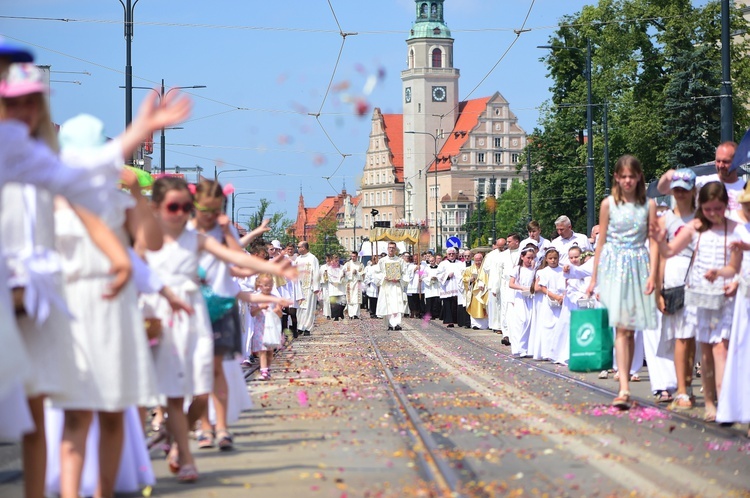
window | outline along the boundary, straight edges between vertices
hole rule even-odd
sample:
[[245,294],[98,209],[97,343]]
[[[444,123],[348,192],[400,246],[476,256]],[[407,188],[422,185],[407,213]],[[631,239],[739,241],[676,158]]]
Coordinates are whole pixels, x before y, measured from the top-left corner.
[[365,193],[364,200],[365,201],[364,204],[365,206],[369,206],[369,193]]
[[511,163],[515,164],[518,163],[520,158],[520,154],[518,153],[512,153],[511,156]]
[[502,138],[500,137],[495,137],[494,140],[494,147],[497,148],[502,148]]
[[477,200],[478,202],[482,202],[484,200],[486,192],[486,182],[484,178],[480,178],[478,179],[477,180]]
[[392,221],[392,213],[388,213],[388,221]]
[[414,51],[412,50],[410,50],[409,57],[408,66],[409,68],[413,68],[414,66]]
[[376,194],[376,205],[380,206],[380,194],[378,191]]
[[501,164],[502,162],[502,153],[495,153],[494,156],[494,163],[497,164]]
[[420,7],[420,12],[419,17],[421,18],[425,18],[427,17],[428,5],[427,3],[423,3]]
[[506,178],[501,178],[500,181],[499,193],[502,194],[508,190],[508,179]]
[[421,103],[418,103],[418,113],[421,113]]
[[367,214],[365,216],[365,225],[366,227],[370,227],[371,226],[370,221],[370,216],[371,215]]
[[430,226],[435,226],[435,212],[433,211],[430,212],[429,222]]
[[485,163],[485,153],[477,153],[477,163]]
[[381,174],[379,171],[377,174],[377,183],[380,184],[381,182]]
[[430,198],[434,199],[438,197],[440,193],[439,190],[439,185],[435,186],[435,185],[431,186],[430,187]]
[[391,190],[392,191],[388,191],[388,204],[392,204],[393,202],[393,191]]
[[432,52],[432,67],[434,68],[438,68],[442,67],[442,52],[440,48],[435,48]]

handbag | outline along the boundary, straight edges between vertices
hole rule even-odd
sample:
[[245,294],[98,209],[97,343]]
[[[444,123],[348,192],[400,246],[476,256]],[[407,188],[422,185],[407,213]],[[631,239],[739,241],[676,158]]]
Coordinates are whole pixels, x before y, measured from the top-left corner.
[[205,269],[199,267],[199,277],[201,280],[200,289],[206,304],[209,314],[209,318],[212,323],[223,317],[225,315],[235,306],[236,301],[236,297],[227,297],[216,294],[211,286],[205,282],[206,274]]
[[665,307],[665,313],[670,315],[674,314],[683,308],[685,304],[685,285],[683,285],[667,289],[661,289],[661,294],[664,299]]
[[[719,288],[705,286],[701,287],[694,287],[686,286],[685,291],[685,297],[684,301],[685,305],[703,309],[716,311],[722,309],[726,299],[723,289]],[[725,220],[724,247],[724,266],[727,262],[727,252],[726,248],[727,230],[726,222]],[[695,255],[699,248],[701,233],[696,244],[696,248],[693,254]]]
[[144,326],[148,339],[150,343],[155,343],[159,341],[161,337],[163,332],[163,328],[161,320],[158,318],[144,318]]
[[264,316],[263,345],[268,349],[276,349],[280,347],[282,342],[281,325],[281,319],[277,314],[269,310],[263,310]]

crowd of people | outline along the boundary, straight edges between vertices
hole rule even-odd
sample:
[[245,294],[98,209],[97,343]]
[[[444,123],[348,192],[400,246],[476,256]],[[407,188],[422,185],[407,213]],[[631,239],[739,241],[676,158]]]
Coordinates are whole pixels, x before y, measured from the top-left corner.
[[271,379],[274,351],[283,346],[287,329],[293,338],[312,336],[319,309],[327,320],[381,319],[385,331],[402,331],[405,318],[476,330],[493,330],[515,356],[568,363],[571,313],[582,307],[605,307],[614,336],[619,392],[612,404],[627,410],[631,402],[629,383],[636,380],[645,355],[655,396],[675,409],[693,408],[693,367],[699,361],[707,421],[750,423],[750,367],[746,361],[750,287],[750,189],[739,178],[731,160],[737,145],[725,142],[716,150],[716,178],[696,178],[691,169],[669,170],[658,183],[663,194],[672,196],[672,208],[660,209],[646,197],[643,171],[636,157],[622,156],[615,165],[613,194],[602,201],[598,225],[590,236],[575,232],[568,216],[555,219],[556,238],[544,239],[539,222],[530,221],[526,238],[514,233],[496,240],[490,251],[449,248],[444,252],[400,253],[395,242],[363,264],[358,253],[327,255],[321,265],[306,240],[284,246],[277,240],[265,242],[266,222],[241,238],[224,213],[229,187],[206,179],[193,186],[175,176],[158,177],[145,197],[138,176],[121,166],[146,135],[187,118],[191,102],[178,92],[170,92],[160,101],[149,95],[131,126],[114,140],[106,141],[101,121],[86,114],[70,119],[55,132],[44,95],[48,91],[28,51],[0,41],[0,151],[2,261],[0,274],[8,283],[0,288],[0,339],[0,439],[22,441],[26,496],[111,496],[117,491],[133,491],[154,481],[143,427],[150,427],[153,440],[166,440],[166,461],[179,482],[191,483],[200,478],[188,437],[194,429],[199,449],[232,449],[234,439],[228,427],[250,401],[241,368],[259,362],[259,380]]

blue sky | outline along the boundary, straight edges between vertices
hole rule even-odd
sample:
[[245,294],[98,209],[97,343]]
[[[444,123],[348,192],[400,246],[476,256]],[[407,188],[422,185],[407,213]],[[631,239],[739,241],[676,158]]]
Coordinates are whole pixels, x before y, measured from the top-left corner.
[[[222,182],[232,182],[239,191],[257,192],[237,198],[237,207],[257,205],[257,196],[271,199],[273,208],[295,218],[300,186],[310,206],[345,186],[353,193],[362,171],[370,126],[371,108],[377,106],[387,113],[401,113],[401,71],[406,65],[406,38],[415,14],[414,0],[329,0],[343,31],[360,33],[346,38],[331,91],[320,109],[343,40],[327,0],[258,1],[214,0],[207,2],[179,0],[139,0],[134,10],[135,34],[132,47],[133,85],[154,87],[164,78],[166,86],[207,85],[205,89],[188,90],[195,98],[193,117],[179,130],[167,131],[166,167],[202,165],[212,176],[215,163],[223,170],[246,168],[248,172],[221,174]],[[102,118],[110,135],[116,135],[124,125],[124,84],[125,42],[123,34],[123,9],[118,0],[26,0],[0,3],[0,35],[33,48],[38,63],[52,66],[52,80],[78,81],[82,84],[52,82],[52,117],[59,123],[83,111]],[[455,40],[454,65],[461,70],[460,99],[487,96],[498,90],[509,102],[527,133],[536,126],[539,106],[549,97],[549,81],[540,59],[546,52],[535,47],[546,44],[561,16],[578,11],[587,2],[575,0],[445,0],[445,18]],[[533,2],[527,29],[488,77],[479,84],[516,38],[513,29],[520,28]],[[133,90],[134,114],[146,90]],[[71,21],[15,19],[11,16],[75,19]],[[369,111],[358,117],[356,102],[366,102]],[[159,137],[157,132],[154,159],[159,162]],[[365,96],[368,79],[377,83]],[[322,112],[318,121],[307,113]],[[90,75],[67,73],[86,70]]]

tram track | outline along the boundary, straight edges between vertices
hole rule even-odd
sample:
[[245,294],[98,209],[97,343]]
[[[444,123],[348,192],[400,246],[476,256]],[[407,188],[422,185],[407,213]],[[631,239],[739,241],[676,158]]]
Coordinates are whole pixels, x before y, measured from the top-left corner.
[[[367,337],[382,368],[388,384],[407,423],[412,440],[412,447],[425,476],[436,483],[444,496],[487,496],[482,479],[489,473],[496,473],[505,479],[514,479],[508,475],[508,464],[471,475],[471,465],[476,462],[477,449],[465,445],[466,441],[437,429],[438,423],[445,415],[439,412],[438,404],[420,385],[418,368],[413,370],[417,377],[407,378],[402,368],[413,359],[416,364],[423,360],[413,356],[418,352],[448,375],[483,397],[508,415],[504,429],[512,432],[512,425],[532,418],[537,431],[518,446],[536,444],[530,440],[537,436],[568,456],[556,463],[560,468],[553,471],[538,460],[523,463],[525,469],[532,472],[534,486],[552,490],[560,484],[564,469],[585,462],[592,472],[620,490],[636,490],[642,496],[663,496],[674,494],[664,489],[663,481],[680,482],[684,488],[701,496],[723,496],[730,492],[732,484],[718,486],[715,480],[690,471],[676,460],[628,441],[611,428],[605,430],[590,421],[586,415],[572,415],[510,383],[498,382],[497,374],[486,367],[467,367],[466,363],[429,331],[405,324],[402,333],[375,338],[368,332]],[[572,384],[604,398],[612,395],[608,390],[557,372],[551,372],[480,343],[458,333],[437,327],[443,332],[500,360],[512,360],[517,365]],[[678,418],[703,432],[728,437],[727,429],[706,427],[690,417]],[[488,444],[513,448],[516,444],[506,434],[495,439]],[[383,348],[406,349],[393,343],[402,339],[410,344],[409,351],[385,355]],[[461,466],[459,454],[471,454],[466,464]],[[679,439],[670,432],[664,439],[675,444]],[[644,400],[643,405],[664,409]],[[643,430],[659,430],[645,426]],[[394,368],[401,373],[394,376]],[[660,434],[667,433],[662,426]],[[625,424],[622,420],[611,423]]]
[[[490,347],[463,334],[459,331],[445,329],[446,333],[464,342],[505,360],[517,363],[545,375],[565,381],[599,395],[607,401],[618,394],[615,390],[606,388],[583,380],[572,375],[544,368],[550,363],[539,362],[529,358],[520,358],[506,352]],[[668,415],[672,419],[704,432],[721,438],[743,440],[743,434],[729,427],[724,427],[719,424],[706,422],[699,418],[677,411],[670,410],[666,407],[643,397],[633,396],[634,401],[639,405],[656,409]]]

